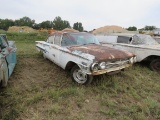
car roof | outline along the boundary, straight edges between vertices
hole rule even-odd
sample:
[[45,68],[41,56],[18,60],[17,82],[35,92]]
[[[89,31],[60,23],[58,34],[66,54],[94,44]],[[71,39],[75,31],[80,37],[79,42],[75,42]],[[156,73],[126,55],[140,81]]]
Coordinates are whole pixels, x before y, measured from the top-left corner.
[[70,32],[62,31],[57,31],[52,33],[48,36],[51,36],[55,34],[59,34],[70,33],[86,33],[90,34],[92,33],[84,32],[74,32],[70,31],[72,32],[68,31]]
[[140,36],[138,37],[143,36],[149,36],[146,34],[118,34],[114,36],[127,37]]

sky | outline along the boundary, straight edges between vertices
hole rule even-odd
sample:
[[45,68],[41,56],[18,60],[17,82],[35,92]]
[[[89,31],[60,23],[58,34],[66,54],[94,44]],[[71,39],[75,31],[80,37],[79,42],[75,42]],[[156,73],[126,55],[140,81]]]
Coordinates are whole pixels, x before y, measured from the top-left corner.
[[142,28],[146,25],[152,25],[158,27],[156,28],[160,28],[160,0],[0,0],[1,5],[0,8],[0,19],[6,19],[6,18],[14,20],[19,19],[25,16],[35,20],[36,23],[40,23],[47,20],[53,21],[56,16],[60,16],[63,20],[65,20],[69,21],[71,26],[73,26],[73,24],[77,22],[81,22],[84,28],[84,29],[89,31],[101,27],[108,25],[116,25],[120,26],[124,28],[128,28],[130,26],[135,26],[138,28]]

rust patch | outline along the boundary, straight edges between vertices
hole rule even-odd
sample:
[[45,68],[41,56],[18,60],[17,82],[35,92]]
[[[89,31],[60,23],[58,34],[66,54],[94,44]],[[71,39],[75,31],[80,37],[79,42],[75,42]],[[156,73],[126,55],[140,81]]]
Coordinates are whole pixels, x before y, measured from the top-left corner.
[[90,54],[95,56],[95,61],[105,61],[107,60],[112,61],[129,58],[135,56],[135,55],[129,52],[120,50],[105,46],[98,45],[94,45],[90,44],[91,45],[77,46],[72,46],[67,48],[72,52],[78,50],[76,51],[81,51],[81,52]]

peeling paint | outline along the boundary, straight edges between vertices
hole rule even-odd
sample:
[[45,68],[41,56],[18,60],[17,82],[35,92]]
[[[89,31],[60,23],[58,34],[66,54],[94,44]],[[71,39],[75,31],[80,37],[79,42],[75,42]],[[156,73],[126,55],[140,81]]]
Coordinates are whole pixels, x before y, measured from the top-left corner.
[[94,61],[99,61],[114,60],[119,60],[132,57],[132,56],[136,56],[134,54],[127,52],[125,52],[120,50],[114,49],[110,47],[106,47],[99,45],[85,45],[85,47],[81,46],[77,46],[69,47],[68,49],[72,52],[77,54],[80,53],[78,54],[86,53],[87,55],[89,54],[93,56],[95,56],[94,59]]

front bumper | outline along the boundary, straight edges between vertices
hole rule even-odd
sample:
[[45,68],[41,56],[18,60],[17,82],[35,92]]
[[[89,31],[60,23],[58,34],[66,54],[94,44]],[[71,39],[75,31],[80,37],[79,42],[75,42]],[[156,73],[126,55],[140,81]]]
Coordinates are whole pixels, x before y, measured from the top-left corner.
[[103,70],[94,71],[89,75],[98,75],[112,72],[119,71],[121,70],[129,67],[133,65],[131,64],[126,64],[118,67],[105,69]]

